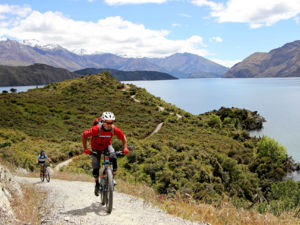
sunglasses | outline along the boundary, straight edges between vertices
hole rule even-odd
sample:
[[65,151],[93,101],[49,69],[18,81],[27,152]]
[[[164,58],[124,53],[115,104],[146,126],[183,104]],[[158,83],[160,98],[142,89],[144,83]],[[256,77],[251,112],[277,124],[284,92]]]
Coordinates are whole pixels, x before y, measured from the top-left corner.
[[105,122],[105,124],[106,124],[110,125],[114,123],[112,122]]

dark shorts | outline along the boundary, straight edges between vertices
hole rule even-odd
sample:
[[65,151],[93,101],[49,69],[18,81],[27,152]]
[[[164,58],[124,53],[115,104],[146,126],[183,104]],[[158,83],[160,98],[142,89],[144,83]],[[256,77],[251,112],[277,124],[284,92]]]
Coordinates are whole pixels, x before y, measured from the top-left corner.
[[[100,168],[101,158],[101,154],[105,153],[103,152],[105,151],[101,151],[95,150],[93,148],[92,153],[92,168],[94,169],[98,169]],[[117,158],[116,155],[115,151],[112,145],[109,145],[107,148],[110,154],[110,158],[116,159]]]

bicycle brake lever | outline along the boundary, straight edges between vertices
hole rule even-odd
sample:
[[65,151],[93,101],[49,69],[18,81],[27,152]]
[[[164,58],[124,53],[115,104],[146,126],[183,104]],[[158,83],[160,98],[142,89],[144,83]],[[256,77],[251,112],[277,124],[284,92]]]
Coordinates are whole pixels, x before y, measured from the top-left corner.
[[120,151],[117,151],[116,154],[118,156],[124,156],[124,152]]

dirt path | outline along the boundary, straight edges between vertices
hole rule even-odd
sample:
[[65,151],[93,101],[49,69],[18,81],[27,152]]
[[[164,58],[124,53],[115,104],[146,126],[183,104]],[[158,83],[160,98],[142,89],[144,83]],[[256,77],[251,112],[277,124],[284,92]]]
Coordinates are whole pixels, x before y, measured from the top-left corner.
[[167,225],[195,225],[201,223],[195,223],[172,216],[155,207],[145,204],[143,200],[122,193],[114,192],[114,202],[112,214],[107,214],[104,207],[100,203],[100,197],[94,196],[94,184],[89,182],[70,181],[58,180],[51,180],[50,183],[44,182],[43,184],[38,178],[18,177],[19,182],[30,183],[43,187],[49,191],[49,200],[48,207],[51,207],[51,213],[43,219],[42,224],[52,225],[61,224],[102,225]]
[[158,124],[154,131],[147,137],[149,137],[160,131],[160,130],[162,127],[164,123],[163,122],[159,124]]
[[52,169],[50,170],[51,174],[53,174],[59,171],[61,167],[65,166],[72,162],[73,158],[71,158],[67,160],[58,164]]

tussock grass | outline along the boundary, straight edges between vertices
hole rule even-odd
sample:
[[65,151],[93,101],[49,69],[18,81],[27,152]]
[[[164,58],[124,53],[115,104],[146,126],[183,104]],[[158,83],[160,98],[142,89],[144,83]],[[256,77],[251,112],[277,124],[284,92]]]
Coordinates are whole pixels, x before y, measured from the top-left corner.
[[215,225],[227,224],[230,225],[236,224],[241,225],[277,225],[281,224],[298,225],[300,224],[300,220],[294,217],[296,210],[286,213],[282,213],[281,216],[277,217],[272,214],[260,214],[255,210],[249,210],[241,208],[237,208],[232,205],[232,203],[225,201],[218,203],[218,205],[212,205],[194,201],[191,196],[182,197],[178,191],[173,198],[168,198],[164,195],[158,194],[146,184],[131,184],[123,180],[119,180],[115,190],[144,199],[145,204],[152,204],[175,216],[194,221],[205,222]]
[[47,192],[38,187],[31,184],[22,184],[21,186],[23,194],[23,198],[21,198],[15,197],[12,203],[12,207],[14,210],[15,215],[17,220],[18,220],[17,224],[26,224],[39,225],[44,217],[46,217],[49,212],[47,211],[51,208],[50,206],[45,204],[47,199]]

